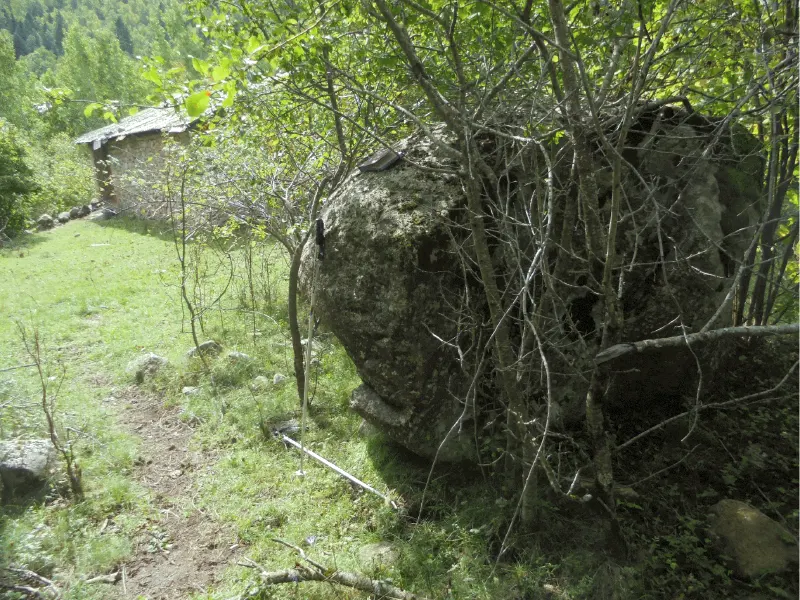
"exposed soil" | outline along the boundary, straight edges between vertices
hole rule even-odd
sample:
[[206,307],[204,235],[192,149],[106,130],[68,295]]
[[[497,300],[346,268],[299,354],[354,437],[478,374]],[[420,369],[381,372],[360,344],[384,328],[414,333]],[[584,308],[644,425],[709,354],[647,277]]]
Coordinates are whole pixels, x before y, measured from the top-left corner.
[[195,474],[213,467],[216,457],[189,448],[193,429],[181,420],[177,408],[163,408],[161,400],[132,386],[115,392],[121,426],[142,439],[135,478],[149,490],[160,515],[148,522],[137,537],[135,553],[125,564],[116,584],[120,598],[145,598],[149,600],[180,600],[192,593],[202,592],[218,582],[225,567],[234,561],[239,547],[235,535],[194,503],[196,495]]

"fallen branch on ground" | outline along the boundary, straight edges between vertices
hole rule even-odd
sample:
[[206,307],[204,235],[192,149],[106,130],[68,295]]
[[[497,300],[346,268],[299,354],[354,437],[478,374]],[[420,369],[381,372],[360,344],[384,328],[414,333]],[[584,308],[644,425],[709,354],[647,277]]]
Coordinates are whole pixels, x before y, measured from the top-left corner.
[[[250,559],[246,559],[239,565],[259,570],[261,583],[266,586],[288,583],[298,583],[308,581],[314,581],[332,583],[358,590],[371,594],[378,598],[398,600],[427,600],[425,597],[403,590],[383,581],[372,579],[360,574],[330,569],[308,559],[301,552],[301,556],[311,564],[313,568],[297,564],[293,568],[277,571],[268,571]],[[279,543],[298,550],[296,546],[287,543],[280,540],[273,540]]]
[[25,368],[35,367],[37,363],[30,363],[32,364],[19,365],[0,369],[0,373]]
[[638,342],[617,344],[597,354],[595,358],[595,364],[601,364],[632,353],[639,353],[662,348],[687,346],[692,344],[706,342],[727,337],[761,337],[781,335],[797,334],[800,330],[800,325],[796,323],[790,325],[730,327],[716,330],[671,337],[643,340]]
[[0,581],[0,590],[7,590],[23,594],[27,597],[45,600],[49,599],[58,600],[61,598],[61,592],[52,581],[30,570],[10,567],[2,569],[8,573],[15,575],[18,580],[43,586],[42,588],[37,588],[26,585],[17,585]]
[[100,575],[86,580],[85,583],[105,583],[114,584],[120,577],[120,572],[116,570],[116,572],[104,575]]

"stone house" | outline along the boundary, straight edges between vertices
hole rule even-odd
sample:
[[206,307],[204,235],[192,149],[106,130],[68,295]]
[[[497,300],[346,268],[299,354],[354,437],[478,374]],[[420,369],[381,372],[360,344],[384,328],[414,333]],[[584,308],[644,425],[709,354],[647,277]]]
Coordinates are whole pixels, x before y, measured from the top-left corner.
[[163,180],[166,160],[171,145],[175,143],[183,145],[188,143],[191,129],[195,121],[173,108],[160,108],[155,107],[143,110],[118,122],[81,135],[75,140],[75,144],[85,144],[91,152],[99,195],[107,204],[119,210],[142,215],[157,216],[164,208],[153,188],[154,184]]

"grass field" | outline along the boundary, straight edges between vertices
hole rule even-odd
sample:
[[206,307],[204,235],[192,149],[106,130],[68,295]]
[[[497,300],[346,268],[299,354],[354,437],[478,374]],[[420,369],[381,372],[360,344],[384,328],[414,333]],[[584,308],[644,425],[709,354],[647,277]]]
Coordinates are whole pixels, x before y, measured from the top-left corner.
[[[299,457],[269,435],[271,425],[298,416],[285,314],[286,267],[280,253],[263,247],[255,263],[260,294],[254,307],[238,271],[231,284],[225,261],[212,252],[191,257],[199,266],[197,299],[206,302],[227,286],[226,297],[204,313],[204,339],[217,339],[226,349],[247,353],[253,360],[234,365],[224,354],[211,361],[211,377],[198,361],[184,357],[193,344],[179,294],[180,271],[171,239],[143,223],[77,221],[49,232],[29,235],[20,246],[0,252],[0,369],[30,363],[20,341],[19,325],[41,336],[51,395],[57,388],[56,419],[61,437],[73,439],[87,495],[83,503],[54,496],[32,504],[8,506],[3,510],[0,557],[6,565],[24,566],[54,581],[69,598],[121,598],[120,585],[84,582],[135,562],[148,532],[158,531],[164,504],[137,475],[143,440],[119,420],[132,389],[155,396],[194,428],[190,444],[206,464],[193,474],[190,491],[170,499],[170,506],[215,522],[231,531],[239,550],[218,583],[190,597],[226,598],[258,589],[254,571],[234,564],[244,556],[271,570],[291,567],[297,558],[292,550],[274,543],[273,537],[301,545],[332,566],[392,578],[398,584],[439,598],[449,588],[489,597],[520,582],[491,576],[484,541],[502,524],[484,520],[486,502],[501,502],[488,486],[478,485],[444,494],[444,482],[435,477],[427,511],[445,521],[416,523],[377,497],[362,493],[332,471],[306,460],[304,477],[298,477]],[[416,501],[428,472],[411,460],[394,461],[396,450],[358,433],[360,420],[347,411],[348,394],[359,382],[349,359],[333,339],[320,334],[319,367],[311,374],[314,394],[307,442],[313,450],[402,503]],[[23,368],[0,373],[3,439],[46,436],[35,369]],[[128,366],[134,358],[150,352],[169,358],[171,367],[141,388],[134,388]],[[393,542],[400,554],[394,565],[363,564],[358,551],[366,544],[381,541]],[[306,583],[302,597],[364,597],[361,593]],[[260,374],[271,383],[266,390],[253,391],[249,383]],[[274,589],[274,597],[298,597],[293,585]],[[282,386],[271,385],[276,372],[288,377]],[[243,250],[232,250],[233,261],[242,261]],[[181,392],[187,385],[199,390],[189,397]]]
[[[59,437],[72,442],[82,471],[85,499],[70,498],[62,481],[46,498],[15,499],[0,508],[0,568],[25,568],[51,580],[66,599],[366,598],[366,594],[322,582],[264,588],[253,565],[271,571],[291,568],[300,557],[276,539],[295,545],[329,568],[359,572],[432,598],[728,598],[750,588],[795,593],[780,576],[744,586],[711,559],[697,519],[724,492],[759,504],[748,463],[718,451],[695,455],[696,470],[667,485],[657,478],[640,489],[641,499],[618,507],[631,545],[631,560],[622,563],[606,556],[601,521],[590,514],[567,514],[542,501],[540,526],[529,532],[512,531],[509,553],[497,558],[513,509],[513,495],[487,473],[462,468],[435,470],[421,504],[429,468],[378,436],[360,433],[360,420],[347,409],[349,393],[360,383],[352,363],[332,336],[320,330],[316,340],[317,361],[311,375],[313,398],[306,441],[311,449],[395,500],[398,510],[308,459],[301,478],[299,454],[272,436],[273,428],[299,416],[285,306],[287,268],[283,254],[267,243],[248,245],[232,240],[189,247],[189,294],[202,315],[201,340],[216,339],[225,349],[206,365],[185,355],[193,345],[187,313],[179,298],[180,270],[171,236],[151,224],[121,219],[103,222],[75,221],[49,232],[27,235],[17,247],[0,249],[0,439],[44,437],[48,433],[41,407],[41,385],[22,344],[20,330],[40,336]],[[758,480],[779,490],[759,506],[787,512],[796,490],[796,439],[781,432],[796,430],[797,412],[790,404],[723,421],[718,436],[742,437],[742,422],[754,424],[745,434],[773,456],[758,469]],[[169,366],[138,386],[128,364],[149,352],[168,358]],[[676,460],[652,444],[653,457],[630,461],[625,476],[635,481]],[[392,543],[394,559],[367,559],[364,551],[376,542]],[[1,589],[0,598],[18,599],[26,596]],[[287,378],[274,385],[276,373]]]

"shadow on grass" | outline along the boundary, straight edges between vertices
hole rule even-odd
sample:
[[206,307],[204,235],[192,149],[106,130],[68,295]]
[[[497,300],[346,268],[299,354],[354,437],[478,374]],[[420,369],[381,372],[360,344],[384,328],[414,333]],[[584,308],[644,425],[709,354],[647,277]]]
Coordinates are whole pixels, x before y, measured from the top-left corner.
[[0,257],[26,250],[47,241],[50,237],[44,232],[39,232],[27,233],[23,232],[18,235],[9,241],[3,241],[0,238]]
[[163,241],[171,242],[175,239],[171,225],[168,221],[143,219],[127,215],[119,215],[112,218],[91,220],[91,222],[102,227],[107,228],[123,230],[130,233],[155,237]]

